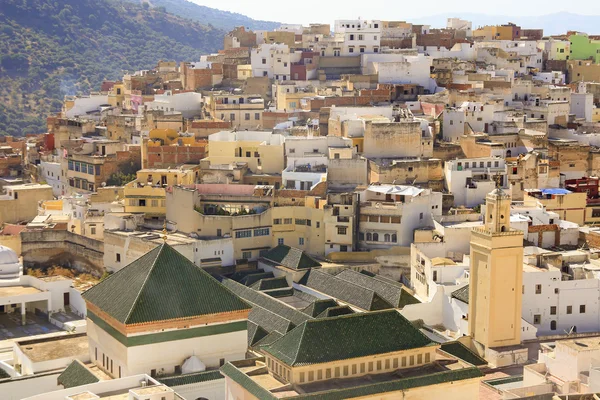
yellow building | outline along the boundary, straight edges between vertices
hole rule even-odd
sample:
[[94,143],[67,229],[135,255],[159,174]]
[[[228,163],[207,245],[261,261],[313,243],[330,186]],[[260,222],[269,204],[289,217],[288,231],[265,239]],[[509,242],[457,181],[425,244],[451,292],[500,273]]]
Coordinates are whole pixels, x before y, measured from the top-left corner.
[[587,197],[587,193],[575,193],[565,189],[556,188],[558,189],[536,189],[526,190],[524,198],[524,202],[525,206],[536,206],[539,202],[547,211],[557,213],[560,219],[572,222],[581,226],[585,224],[586,219]]
[[275,207],[272,209],[273,223],[273,247],[283,244],[303,250],[312,255],[324,256],[325,242],[324,206],[326,202],[325,200],[313,197],[307,197],[306,202],[304,206],[291,206]]
[[259,359],[228,363],[221,370],[226,379],[226,397],[230,399],[292,399],[296,398],[425,399],[441,398],[448,399],[474,400],[478,398],[479,380],[482,375],[479,369],[454,357],[424,335],[399,313],[395,310],[388,310],[307,320],[272,343],[260,348],[265,357],[264,362]]
[[235,163],[247,163],[249,168],[252,173],[274,174],[280,174],[285,169],[284,156],[284,139],[282,135],[269,132],[255,131],[247,131],[231,132],[223,131],[209,136],[209,149],[210,153],[208,159],[211,165],[223,165]]
[[523,232],[510,229],[510,216],[511,198],[499,188],[487,195],[485,212],[484,227],[473,229],[471,236],[469,306],[468,323],[470,336],[487,350],[491,348],[520,345],[522,310],[523,254]]
[[113,87],[109,93],[108,100],[109,98],[109,104],[113,107],[123,107],[124,103],[125,95],[125,85],[121,82],[116,82]]
[[166,188],[178,185],[192,185],[195,183],[199,173],[199,166],[184,166],[179,169],[143,169],[137,172],[137,179],[124,187],[125,212],[130,213],[142,213],[149,217],[153,218],[164,217],[166,214]]
[[24,222],[29,222],[38,215],[38,205],[40,201],[54,199],[52,187],[45,184],[25,184],[21,185],[7,186],[5,194],[0,196],[0,224],[8,223],[13,224]]

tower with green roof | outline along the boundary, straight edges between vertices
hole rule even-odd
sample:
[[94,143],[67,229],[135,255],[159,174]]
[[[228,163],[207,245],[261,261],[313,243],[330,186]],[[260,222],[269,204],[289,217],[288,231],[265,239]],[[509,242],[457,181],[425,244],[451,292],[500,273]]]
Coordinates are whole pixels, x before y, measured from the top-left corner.
[[143,373],[154,375],[171,375],[180,372],[183,361],[195,355],[209,368],[218,367],[225,362],[244,358],[247,347],[247,319],[251,307],[223,285],[170,246],[164,243],[82,294],[88,309],[88,335],[92,362],[104,371],[115,378]]

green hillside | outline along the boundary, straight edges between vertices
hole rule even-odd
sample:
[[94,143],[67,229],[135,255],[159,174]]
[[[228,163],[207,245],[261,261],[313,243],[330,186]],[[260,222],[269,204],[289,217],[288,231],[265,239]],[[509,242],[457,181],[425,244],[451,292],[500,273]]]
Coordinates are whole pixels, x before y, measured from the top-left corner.
[[133,2],[140,3],[146,2],[150,4],[154,7],[164,7],[167,12],[205,24],[209,23],[213,26],[221,29],[230,30],[236,27],[241,26],[255,30],[272,30],[282,25],[276,22],[255,20],[241,14],[224,11],[200,5],[187,0],[128,0]]
[[160,9],[114,0],[3,0],[0,9],[0,135],[20,135],[45,132],[45,119],[48,114],[59,111],[64,95],[83,93],[98,89],[103,79],[120,79],[124,72],[152,68],[160,60],[198,60],[201,53],[214,52],[221,48],[224,31],[169,14]]

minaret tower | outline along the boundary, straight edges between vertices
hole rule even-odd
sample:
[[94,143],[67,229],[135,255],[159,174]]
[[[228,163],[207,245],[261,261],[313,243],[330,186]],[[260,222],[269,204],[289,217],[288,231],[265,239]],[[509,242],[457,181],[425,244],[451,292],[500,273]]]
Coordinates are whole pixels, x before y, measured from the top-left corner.
[[523,242],[523,232],[510,228],[511,197],[497,185],[496,189],[487,195],[483,228],[475,228],[471,234],[470,271],[469,304],[469,333],[472,338],[487,349],[520,344],[522,309]]

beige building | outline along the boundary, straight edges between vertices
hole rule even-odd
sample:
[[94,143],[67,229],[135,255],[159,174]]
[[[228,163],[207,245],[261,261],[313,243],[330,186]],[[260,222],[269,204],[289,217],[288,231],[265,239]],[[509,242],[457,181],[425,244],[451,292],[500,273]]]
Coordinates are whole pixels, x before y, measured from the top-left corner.
[[510,224],[511,198],[499,188],[487,195],[483,228],[475,228],[471,234],[469,305],[468,323],[470,335],[477,343],[485,349],[487,360],[490,349],[502,347],[520,345],[522,309],[523,255],[523,232],[511,229]]
[[575,193],[565,189],[557,188],[555,189],[531,189],[525,191],[524,201],[524,205],[535,207],[540,203],[547,211],[557,213],[561,219],[575,223],[581,226],[585,224],[587,201],[587,195],[585,192],[581,193]]
[[325,209],[324,211],[325,200],[317,197],[306,197],[304,206],[289,206],[275,207],[272,209],[273,225],[273,247],[284,244],[290,246],[303,250],[312,255],[324,256],[325,242],[326,235],[325,232],[326,227],[324,221]]
[[166,213],[166,188],[178,185],[192,185],[197,181],[199,173],[199,166],[183,166],[177,169],[142,169],[137,172],[137,179],[124,187],[124,200],[125,212],[130,213],[142,213],[149,217],[164,217]]
[[262,129],[263,123],[264,101],[260,95],[245,95],[223,94],[212,94],[205,98],[206,103],[204,108],[212,119],[230,122],[232,127],[242,130],[247,129],[251,130]]
[[175,187],[167,193],[167,219],[178,231],[191,235],[195,238],[202,239],[231,238],[233,242],[233,252],[235,260],[255,260],[263,253],[271,248],[273,244],[272,235],[272,194],[256,192],[254,186],[246,185],[208,184],[198,185],[192,188]]
[[236,163],[247,163],[251,172],[255,174],[280,174],[285,167],[284,156],[284,136],[277,134],[272,134],[271,132],[249,131],[243,131],[233,132],[223,131],[209,136],[209,155],[207,158],[211,165],[220,165]]
[[0,197],[0,223],[14,223],[29,222],[38,215],[38,206],[40,201],[54,199],[52,187],[45,184],[25,184],[6,187],[5,194]]
[[507,179],[509,183],[511,196],[514,201],[523,201],[525,196],[525,190],[529,189],[560,187],[560,162],[550,160],[541,153],[536,152],[532,152],[512,159],[507,160]]

